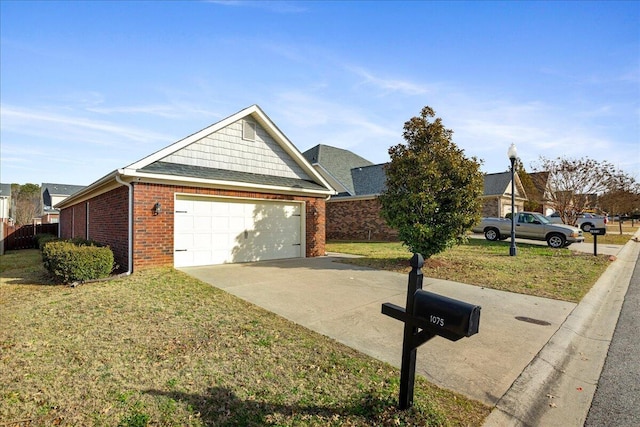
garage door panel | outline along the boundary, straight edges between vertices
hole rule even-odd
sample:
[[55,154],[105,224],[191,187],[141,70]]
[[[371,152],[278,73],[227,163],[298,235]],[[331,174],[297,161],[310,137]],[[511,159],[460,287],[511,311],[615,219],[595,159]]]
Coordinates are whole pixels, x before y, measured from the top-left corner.
[[176,251],[179,250],[185,249],[194,246],[193,235],[191,234],[182,233],[180,234],[176,234],[174,241],[174,243]]
[[194,222],[193,226],[195,230],[202,231],[210,231],[213,227],[213,222],[211,217],[209,216],[197,216],[199,217],[194,217]]
[[181,199],[179,195],[176,200],[175,231],[175,254],[174,263],[177,267],[253,261],[305,256],[301,245],[302,227],[300,212],[301,204],[293,202],[216,199],[207,198],[197,199],[192,196],[187,199]]

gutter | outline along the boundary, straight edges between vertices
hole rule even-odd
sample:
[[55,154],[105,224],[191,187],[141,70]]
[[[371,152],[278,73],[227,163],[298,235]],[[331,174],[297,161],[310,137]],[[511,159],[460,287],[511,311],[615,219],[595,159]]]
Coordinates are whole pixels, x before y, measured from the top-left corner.
[[122,172],[119,169],[115,175],[115,180],[120,184],[128,187],[128,254],[128,271],[123,275],[131,275],[133,268],[133,185],[127,182],[123,181],[120,177]]

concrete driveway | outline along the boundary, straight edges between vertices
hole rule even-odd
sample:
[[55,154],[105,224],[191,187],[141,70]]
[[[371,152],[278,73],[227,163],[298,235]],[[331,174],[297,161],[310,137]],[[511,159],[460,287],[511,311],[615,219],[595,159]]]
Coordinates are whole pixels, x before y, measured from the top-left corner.
[[[325,257],[186,268],[180,269],[188,274],[317,332],[321,333],[373,357],[400,368],[403,323],[381,314],[381,303],[389,302],[405,307],[408,275],[369,269],[341,263],[339,254]],[[577,304],[505,292],[424,277],[424,289],[481,306],[480,332],[476,335],[454,342],[437,336],[418,349],[417,372],[433,383],[493,406],[507,390],[564,321]]]

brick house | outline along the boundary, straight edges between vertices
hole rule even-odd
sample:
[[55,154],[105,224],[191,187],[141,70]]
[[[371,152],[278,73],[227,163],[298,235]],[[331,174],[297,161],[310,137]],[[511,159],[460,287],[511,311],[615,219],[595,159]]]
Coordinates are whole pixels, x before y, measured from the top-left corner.
[[169,265],[178,267],[287,258],[320,256],[325,254],[325,199],[336,193],[327,182],[305,159],[297,149],[257,105],[253,105],[136,162],[108,174],[56,205],[60,212],[60,234],[62,238],[80,237],[92,239],[110,246],[121,269],[131,271],[148,266]]
[[11,184],[0,184],[0,223],[9,223],[11,216]]
[[[507,213],[511,213],[511,171],[499,173],[487,174],[484,177],[483,209],[482,212],[482,217],[505,217]],[[516,212],[524,211],[524,203],[527,199],[526,193],[516,172],[515,177],[515,192],[514,203]]]
[[60,202],[74,193],[84,188],[84,186],[63,184],[47,183],[43,183],[41,186],[41,197],[42,207],[41,224],[58,223],[60,211],[52,207]]
[[318,145],[302,153],[305,157],[328,182],[338,191],[337,195],[331,197],[326,203],[326,233],[327,239],[340,240],[360,240],[393,241],[397,240],[397,231],[389,227],[379,214],[381,208],[378,197],[385,188],[386,177],[383,164],[375,164],[355,154],[350,151],[326,145]]

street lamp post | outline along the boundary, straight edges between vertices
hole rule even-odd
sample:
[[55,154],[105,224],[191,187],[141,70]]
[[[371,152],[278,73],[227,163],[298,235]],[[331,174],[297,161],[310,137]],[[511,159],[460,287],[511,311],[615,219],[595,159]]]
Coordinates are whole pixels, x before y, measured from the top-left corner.
[[517,158],[517,152],[515,144],[512,143],[509,148],[507,154],[511,164],[511,242],[509,254],[511,256],[516,256],[517,252],[515,241],[515,180],[514,165]]

